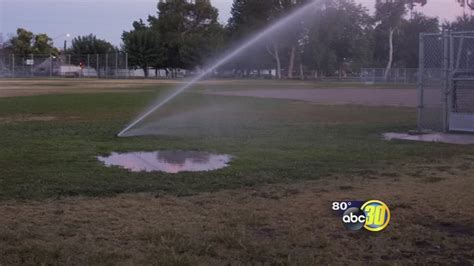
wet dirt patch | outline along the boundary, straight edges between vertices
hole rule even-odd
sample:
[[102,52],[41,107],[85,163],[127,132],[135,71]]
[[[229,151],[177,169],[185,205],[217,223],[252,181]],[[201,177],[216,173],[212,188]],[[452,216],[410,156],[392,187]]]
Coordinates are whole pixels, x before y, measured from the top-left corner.
[[141,152],[119,153],[112,153],[108,156],[99,156],[97,159],[109,167],[117,166],[133,172],[162,172],[169,173],[210,171],[217,170],[229,166],[231,159],[231,155],[219,154],[214,154],[205,152],[191,151],[156,151],[152,152]]

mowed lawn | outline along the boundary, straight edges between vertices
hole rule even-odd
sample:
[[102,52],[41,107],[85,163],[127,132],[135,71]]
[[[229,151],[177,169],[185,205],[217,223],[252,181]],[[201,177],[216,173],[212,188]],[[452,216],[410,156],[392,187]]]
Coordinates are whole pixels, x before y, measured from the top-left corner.
[[[415,128],[415,110],[407,108],[350,106],[327,106],[279,100],[203,95],[194,91],[181,95],[151,118],[158,136],[119,138],[115,136],[122,128],[159,96],[160,89],[147,92],[106,93],[32,96],[0,99],[0,160],[2,161],[0,195],[2,199],[20,198],[24,199],[82,195],[97,196],[133,192],[158,192],[176,195],[269,183],[288,182],[307,179],[329,178],[328,175],[382,169],[389,164],[431,159],[441,160],[467,151],[465,147],[411,143],[388,142],[381,139],[381,133],[389,131],[403,131]],[[132,173],[119,169],[105,168],[95,157],[117,151],[175,150],[199,150],[231,154],[237,157],[228,169],[207,173],[185,173],[174,175],[159,173]],[[173,120],[181,114],[186,118]]]
[[[378,195],[382,201],[385,192],[398,205],[413,217],[422,205],[412,209],[402,204],[404,187],[444,186],[443,183],[453,179],[460,188],[472,185],[474,149],[470,146],[422,143],[383,140],[381,136],[383,132],[404,131],[416,128],[416,108],[345,105],[320,105],[297,101],[211,95],[201,93],[206,90],[232,89],[236,82],[218,82],[200,86],[182,95],[141,124],[137,132],[157,134],[151,135],[119,138],[115,135],[147,106],[167,93],[173,85],[163,84],[121,86],[122,91],[105,92],[100,90],[81,94],[80,87],[73,93],[56,93],[44,95],[0,98],[0,199],[5,205],[20,211],[30,204],[45,207],[49,204],[85,204],[90,199],[105,200],[139,195],[141,204],[163,197],[185,204],[208,198],[214,205],[218,194],[237,205],[240,200],[228,199],[235,191],[253,197],[275,200],[304,194],[304,202],[313,201],[324,207],[331,200],[351,200],[351,196]],[[76,260],[73,251],[81,243],[76,243],[65,250],[54,245],[71,237],[81,237],[81,232],[69,236],[67,232],[48,231],[46,235],[39,234],[32,226],[31,238],[44,238],[39,246],[31,245],[27,248],[19,244],[23,236],[10,235],[17,225],[9,224],[9,229],[0,234],[4,245],[13,255],[4,255],[7,263],[65,263],[69,262],[88,263],[119,262],[118,259],[131,263],[191,263],[195,261],[221,263],[225,261],[287,263],[299,262],[292,254],[290,243],[301,251],[294,256],[306,257],[303,263],[311,263],[319,261],[311,252],[325,247],[305,247],[296,234],[293,239],[279,238],[275,228],[268,229],[268,224],[260,226],[257,218],[247,217],[243,224],[250,223],[259,229],[258,238],[276,234],[275,239],[265,240],[266,249],[256,253],[250,250],[260,241],[248,238],[238,241],[239,223],[224,228],[216,243],[204,238],[199,241],[209,241],[210,248],[194,242],[197,232],[179,231],[180,225],[160,233],[158,228],[150,229],[154,233],[151,240],[140,231],[139,236],[130,235],[140,253],[146,253],[149,245],[159,245],[155,255],[137,257],[118,248],[110,253],[99,248],[96,254],[84,246]],[[162,173],[132,173],[122,169],[105,167],[95,158],[115,151],[195,150],[231,154],[234,158],[229,167],[214,172],[168,174]],[[472,241],[472,227],[465,227],[461,242],[449,238],[449,250],[456,250],[456,245]],[[412,247],[422,249],[421,253],[404,258],[411,262],[419,262],[427,250],[437,250],[430,245],[423,242]],[[355,189],[364,182],[373,182],[375,193],[364,193]],[[456,258],[457,262],[469,262],[469,251],[460,251]],[[324,201],[305,190],[307,186],[327,195]],[[246,81],[246,86],[269,88],[269,83]],[[424,190],[423,201],[444,197]],[[326,229],[327,241],[332,241],[330,233],[344,228],[335,226]],[[228,216],[235,220],[241,214],[246,203]],[[102,240],[87,239],[88,246],[103,245]],[[366,237],[349,237],[347,241],[367,241]],[[296,220],[291,226],[306,226],[306,220],[299,224]],[[45,239],[52,236],[58,237],[53,244]],[[401,185],[390,191],[393,181]],[[332,246],[331,250],[337,258],[338,250]],[[390,259],[401,259],[400,254]],[[203,234],[212,228],[203,228]],[[107,205],[110,212],[115,207]],[[412,199],[418,195],[412,191]],[[338,224],[335,218],[328,220]],[[368,257],[359,261],[371,261]],[[271,224],[277,223],[274,216]],[[121,231],[118,227],[110,231]],[[341,237],[346,239],[350,232]],[[410,224],[417,222],[406,220]]]

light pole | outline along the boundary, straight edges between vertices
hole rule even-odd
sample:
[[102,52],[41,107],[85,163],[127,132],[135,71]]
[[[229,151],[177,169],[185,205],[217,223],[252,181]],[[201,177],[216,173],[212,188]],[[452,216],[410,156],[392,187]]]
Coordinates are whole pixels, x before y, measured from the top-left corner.
[[53,41],[60,38],[65,37],[63,49],[63,52],[65,52],[67,48],[67,39],[71,37],[71,34],[67,33],[62,33],[64,34],[61,34],[51,39],[53,40]]

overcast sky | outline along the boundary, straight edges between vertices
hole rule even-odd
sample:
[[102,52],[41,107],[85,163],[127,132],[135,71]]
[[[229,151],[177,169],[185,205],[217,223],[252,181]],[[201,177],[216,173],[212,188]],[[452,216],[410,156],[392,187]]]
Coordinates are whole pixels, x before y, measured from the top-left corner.
[[[36,33],[46,33],[54,39],[55,45],[60,46],[65,38],[66,33],[76,36],[92,33],[117,45],[121,43],[120,38],[122,31],[130,29],[132,21],[141,18],[146,19],[149,14],[156,15],[156,5],[159,0],[0,0],[0,33],[5,37],[15,32],[17,27],[24,27]],[[452,0],[429,0],[427,5],[418,10],[432,16],[437,16],[442,20],[452,20],[464,11]],[[211,0],[212,4],[219,9],[221,21],[226,23],[233,0]],[[372,10],[376,0],[355,0]]]

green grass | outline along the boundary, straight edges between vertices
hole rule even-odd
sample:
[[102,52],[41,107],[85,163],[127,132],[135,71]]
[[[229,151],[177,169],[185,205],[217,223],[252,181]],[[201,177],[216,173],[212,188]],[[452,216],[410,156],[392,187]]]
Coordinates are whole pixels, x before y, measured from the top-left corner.
[[[256,186],[268,183],[285,183],[344,175],[349,176],[414,161],[426,162],[474,152],[461,146],[404,142],[388,142],[380,139],[382,132],[415,129],[416,110],[411,108],[344,106],[326,106],[281,100],[258,99],[238,97],[210,96],[191,92],[183,95],[159,112],[154,120],[160,122],[155,126],[161,135],[125,138],[118,138],[114,135],[146,106],[155,99],[160,90],[148,92],[52,95],[10,98],[0,98],[0,117],[12,121],[0,123],[0,199],[37,199],[76,195],[101,196],[132,192],[152,192],[160,194],[183,195],[246,186]],[[160,173],[133,173],[117,168],[105,168],[95,157],[117,151],[167,150],[171,149],[212,151],[234,155],[235,159],[229,167],[215,172],[170,174]],[[54,121],[21,121],[20,116],[56,116]]]

